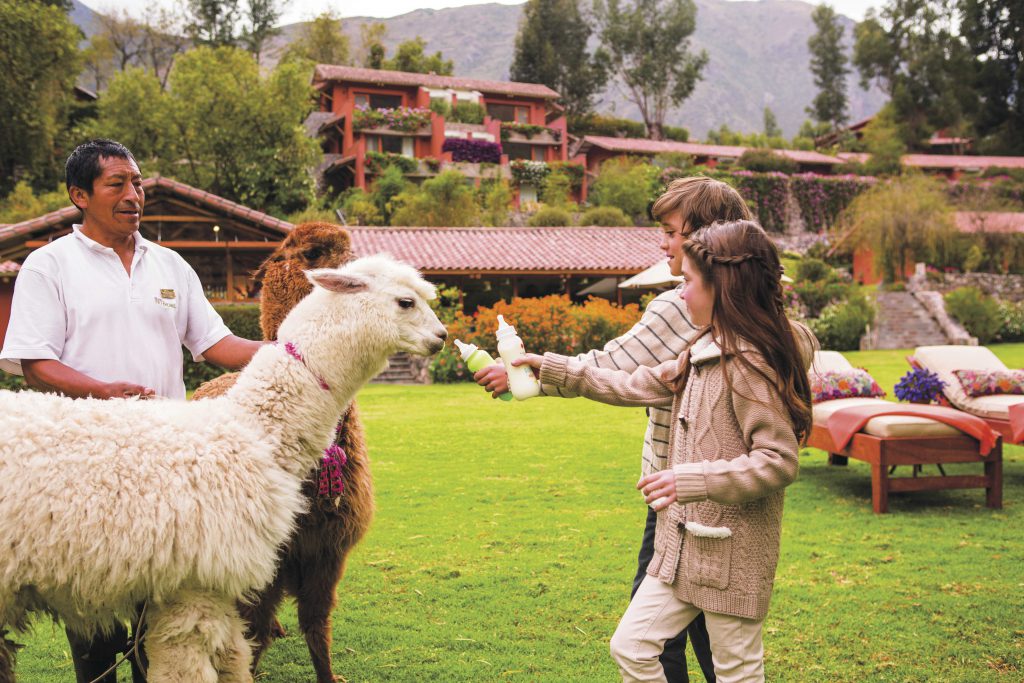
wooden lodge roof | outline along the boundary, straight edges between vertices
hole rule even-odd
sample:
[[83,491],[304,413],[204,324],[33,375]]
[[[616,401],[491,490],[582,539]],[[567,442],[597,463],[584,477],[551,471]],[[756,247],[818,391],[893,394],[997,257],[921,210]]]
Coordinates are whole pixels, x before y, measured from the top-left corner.
[[472,90],[515,97],[528,97],[553,100],[559,97],[558,93],[545,85],[539,84],[508,81],[496,81],[437,75],[323,64],[315,66],[313,81],[314,85],[326,82],[337,81],[359,82],[382,86],[388,85],[395,86],[424,87],[442,89]]
[[657,229],[640,227],[566,227],[516,228],[392,227],[388,228],[347,227],[352,236],[353,250],[359,256],[387,253],[420,269],[426,274],[586,274],[631,275],[641,271],[665,257],[660,249]]
[[[634,138],[625,138],[587,135],[583,137],[573,154],[585,153],[593,146],[609,151],[636,154],[682,153],[700,157],[725,158],[737,159],[750,148],[743,146],[715,145],[688,142],[662,141]],[[844,163],[841,159],[814,151],[798,150],[772,149],[774,153],[801,164],[836,165]]]
[[[153,205],[159,205],[162,213],[165,206],[173,207],[176,212],[196,215],[198,220],[208,222],[222,218],[246,233],[248,239],[265,242],[275,243],[291,230],[292,224],[267,214],[180,182],[159,176],[143,179],[143,188],[146,194],[146,208],[143,215],[143,226],[162,217],[154,214]],[[31,250],[24,243],[31,240],[47,239],[56,231],[65,231],[81,219],[81,212],[75,206],[69,206],[26,221],[0,226],[0,259],[20,258]]]

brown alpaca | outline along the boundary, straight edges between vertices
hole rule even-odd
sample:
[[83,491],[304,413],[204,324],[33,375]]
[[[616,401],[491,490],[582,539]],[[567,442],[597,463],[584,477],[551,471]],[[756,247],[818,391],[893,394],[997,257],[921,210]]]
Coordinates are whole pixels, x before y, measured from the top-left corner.
[[[304,483],[304,492],[310,500],[310,511],[298,518],[296,531],[281,553],[278,571],[272,583],[249,604],[239,605],[239,612],[249,625],[248,637],[254,641],[253,664],[254,673],[261,656],[275,637],[284,633],[274,616],[285,594],[294,596],[297,604],[299,624],[307,643],[318,683],[332,683],[338,679],[332,673],[330,651],[332,638],[330,615],[335,605],[336,587],[343,575],[347,554],[366,532],[374,512],[373,486],[362,426],[354,401],[342,419],[336,441],[344,450],[348,459],[342,470],[344,489],[340,496],[331,498],[318,496],[316,474]],[[278,327],[288,313],[312,288],[304,274],[307,269],[338,266],[354,257],[348,232],[338,226],[325,223],[306,223],[296,226],[279,247],[262,265],[261,329],[265,339],[276,340]],[[236,374],[222,376],[204,384],[194,393],[193,400],[221,395],[234,385]]]

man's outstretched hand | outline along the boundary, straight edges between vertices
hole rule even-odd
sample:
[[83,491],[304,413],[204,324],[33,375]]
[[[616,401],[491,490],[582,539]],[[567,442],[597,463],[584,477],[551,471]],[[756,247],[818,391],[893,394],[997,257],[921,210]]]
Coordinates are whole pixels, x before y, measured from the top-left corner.
[[477,384],[483,387],[492,394],[492,398],[498,398],[500,395],[509,391],[507,372],[501,363],[497,363],[486,367],[476,372],[473,377]]

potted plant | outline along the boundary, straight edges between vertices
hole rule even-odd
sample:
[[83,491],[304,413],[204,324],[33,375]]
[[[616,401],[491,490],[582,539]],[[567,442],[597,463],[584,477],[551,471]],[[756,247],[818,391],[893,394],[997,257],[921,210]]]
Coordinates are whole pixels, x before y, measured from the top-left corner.
[[945,383],[934,372],[921,368],[914,368],[907,372],[894,387],[894,393],[899,400],[913,403],[926,404],[939,400]]

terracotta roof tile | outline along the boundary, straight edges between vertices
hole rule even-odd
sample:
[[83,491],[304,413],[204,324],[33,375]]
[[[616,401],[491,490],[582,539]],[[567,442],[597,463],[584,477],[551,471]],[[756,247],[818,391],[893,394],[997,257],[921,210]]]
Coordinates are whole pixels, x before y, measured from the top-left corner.
[[415,86],[467,90],[475,90],[486,93],[547,99],[557,99],[559,94],[547,86],[540,84],[505,81],[495,81],[395,71],[380,70],[334,65],[320,64],[315,67],[313,82],[332,81],[350,81],[384,85]]
[[522,273],[537,272],[635,274],[664,258],[657,230],[653,228],[628,227],[522,228],[429,228],[423,227],[391,228],[350,227],[354,252],[361,256],[384,252],[428,272],[463,271],[505,273]]
[[667,141],[659,141],[646,139],[593,136],[588,135],[583,138],[582,145],[589,144],[611,151],[646,154],[671,153],[675,152],[695,155],[731,158],[737,158],[742,155],[746,148],[741,146],[709,145],[698,143]]
[[923,168],[956,169],[978,169],[991,167],[1024,168],[1024,157],[1000,156],[939,155],[925,154],[909,154],[902,157],[902,165]]
[[[667,141],[658,141],[645,139],[598,136],[584,136],[583,142],[611,151],[641,154],[678,153],[721,158],[739,158],[749,148],[741,146],[713,145],[700,143]],[[812,164],[827,164],[834,165],[844,163],[841,159],[813,151],[799,150],[771,150],[776,153],[799,163]]]
[[[159,188],[173,195],[190,199],[197,203],[218,209],[230,215],[256,224],[284,235],[292,229],[292,224],[282,220],[180,182],[159,176],[154,176],[143,180],[143,189],[148,193],[153,193],[154,189]],[[40,230],[70,224],[80,218],[80,211],[73,206],[61,209],[30,220],[4,226],[0,226],[0,243],[13,238],[31,234]]]
[[1024,213],[1020,212],[955,212],[955,221],[958,229],[962,232],[1024,233]]

